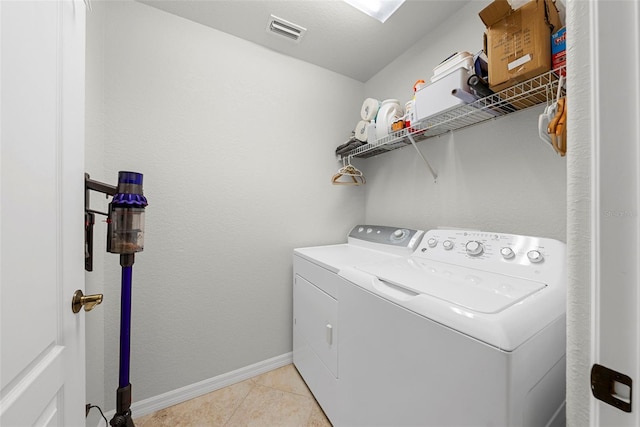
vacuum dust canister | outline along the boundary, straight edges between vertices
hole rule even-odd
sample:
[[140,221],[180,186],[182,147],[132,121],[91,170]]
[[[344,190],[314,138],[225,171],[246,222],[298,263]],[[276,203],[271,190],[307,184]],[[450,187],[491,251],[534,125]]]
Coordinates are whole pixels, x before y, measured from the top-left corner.
[[143,192],[143,174],[135,172],[120,171],[118,177],[117,191],[109,205],[107,248],[107,252],[121,254],[131,254],[143,251],[144,247],[144,216],[145,208],[148,204]]

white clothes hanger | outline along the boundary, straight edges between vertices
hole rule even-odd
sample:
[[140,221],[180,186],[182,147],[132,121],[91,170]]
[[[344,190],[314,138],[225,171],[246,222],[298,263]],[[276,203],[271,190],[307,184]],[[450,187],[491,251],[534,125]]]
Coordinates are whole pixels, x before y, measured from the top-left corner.
[[556,152],[562,156],[566,156],[566,116],[567,112],[566,105],[566,97],[561,97],[564,77],[561,75],[558,83],[558,87],[555,99],[552,104],[554,112],[554,116],[550,120],[548,124],[547,131],[551,139],[552,145]]
[[564,101],[560,102],[564,78],[565,77],[561,75],[558,82],[558,87],[555,96],[551,95],[550,99],[543,113],[539,117],[538,125],[539,137],[548,144],[548,146],[560,155],[564,155],[563,150],[558,145],[555,130],[560,117],[556,118],[560,109],[560,103],[564,109]]
[[346,163],[343,157],[343,167],[339,169],[337,173],[333,175],[331,181],[333,185],[361,185],[366,183],[365,177],[361,171],[354,167],[351,163],[351,156],[347,156]]

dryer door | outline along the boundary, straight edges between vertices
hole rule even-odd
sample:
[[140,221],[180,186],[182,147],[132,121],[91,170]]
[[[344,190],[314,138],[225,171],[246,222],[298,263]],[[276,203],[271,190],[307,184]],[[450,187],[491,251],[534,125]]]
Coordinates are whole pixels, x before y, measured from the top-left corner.
[[320,359],[336,378],[338,377],[337,348],[337,334],[338,302],[332,297],[299,275],[296,275],[294,285],[294,331],[305,340],[305,345],[309,346],[311,351]]

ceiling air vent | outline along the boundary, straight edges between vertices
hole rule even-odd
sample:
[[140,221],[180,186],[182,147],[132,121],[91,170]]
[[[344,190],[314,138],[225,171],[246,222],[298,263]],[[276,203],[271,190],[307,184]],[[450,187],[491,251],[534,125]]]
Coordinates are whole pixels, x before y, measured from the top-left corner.
[[294,41],[298,43],[307,30],[305,28],[287,21],[278,17],[271,15],[267,27],[267,31],[289,39]]

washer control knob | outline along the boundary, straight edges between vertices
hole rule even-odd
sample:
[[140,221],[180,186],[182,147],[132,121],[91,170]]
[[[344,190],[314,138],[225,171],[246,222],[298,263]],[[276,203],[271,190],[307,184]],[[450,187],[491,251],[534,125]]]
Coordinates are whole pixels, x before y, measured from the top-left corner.
[[406,231],[402,229],[398,229],[393,232],[393,238],[397,240],[404,238],[406,235]]
[[358,229],[358,233],[359,231],[360,233],[364,231],[364,227],[359,227]]
[[508,247],[504,247],[502,248],[501,248],[500,252],[504,259],[511,259],[515,257],[515,254],[512,248]]
[[445,250],[449,250],[453,249],[454,245],[452,241],[448,240],[446,240],[443,242],[443,246]]
[[437,245],[438,241],[434,238],[430,238],[427,242],[428,246],[432,248],[433,248]]
[[482,254],[484,250],[483,246],[480,242],[476,241],[470,241],[466,244],[465,248],[468,255],[473,256],[478,256]]
[[368,228],[366,231],[367,234],[368,232],[368,234],[372,232],[374,230],[372,228]]
[[527,251],[527,256],[530,262],[535,263],[539,263],[543,261],[544,259],[542,253],[537,250],[532,250],[528,252]]

